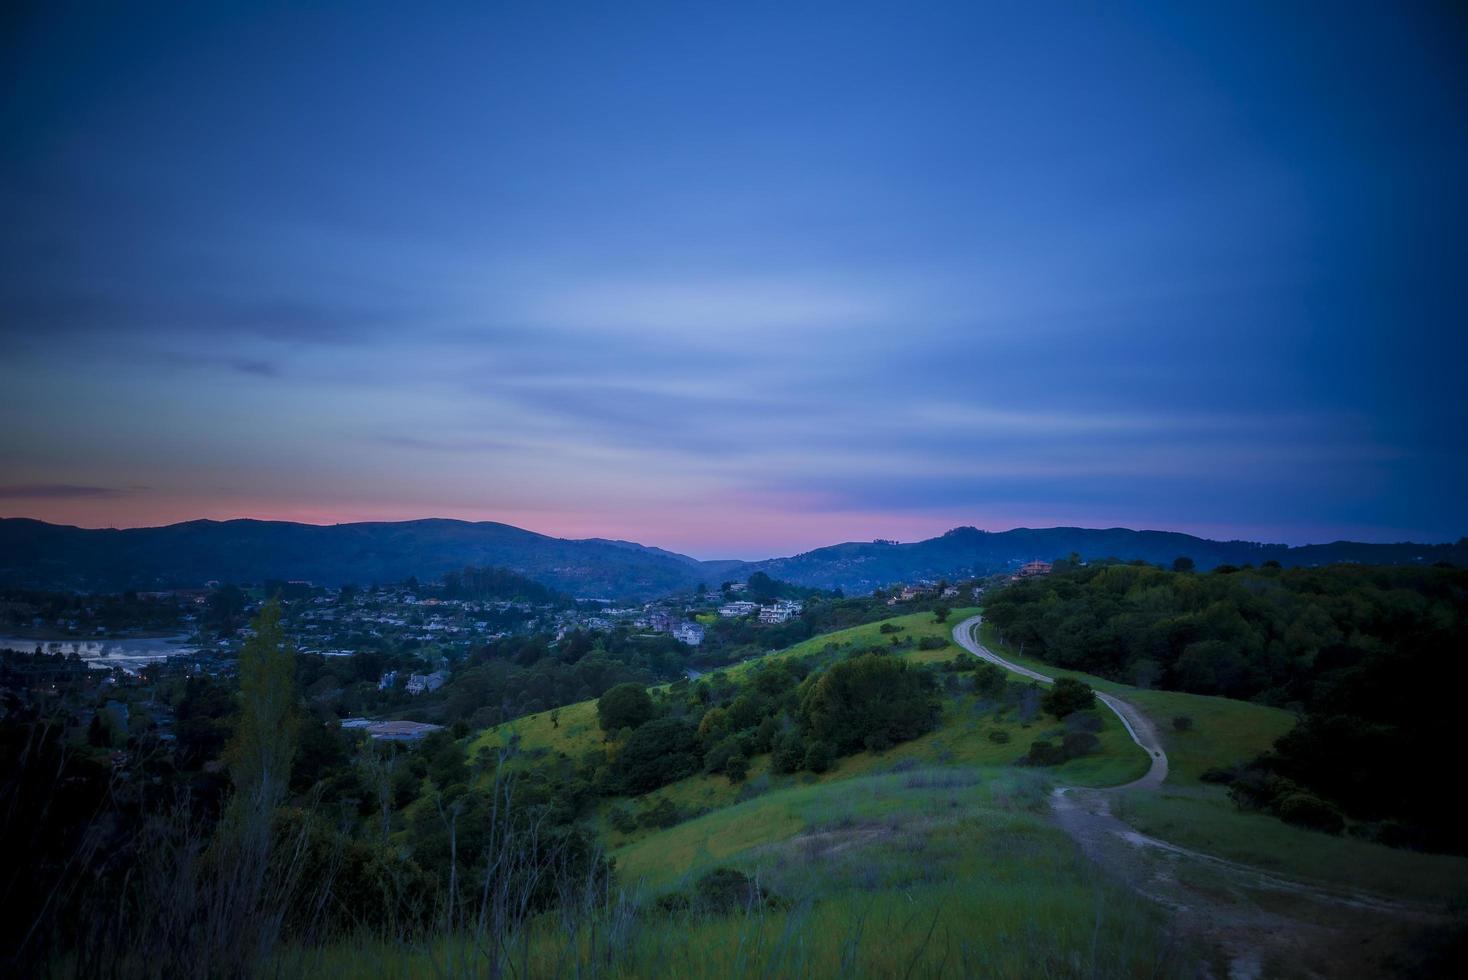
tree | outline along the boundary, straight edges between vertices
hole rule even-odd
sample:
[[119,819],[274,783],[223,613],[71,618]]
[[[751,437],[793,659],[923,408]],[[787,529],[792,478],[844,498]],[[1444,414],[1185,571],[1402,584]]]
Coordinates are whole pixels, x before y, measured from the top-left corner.
[[295,651],[286,641],[280,621],[280,604],[272,600],[264,605],[252,624],[254,633],[243,645],[238,662],[240,709],[239,721],[229,751],[231,774],[238,794],[272,808],[288,786],[298,721],[295,690]]
[[697,773],[701,768],[696,731],[690,723],[678,718],[660,718],[648,721],[635,730],[618,756],[616,766],[623,788],[629,795],[640,795],[667,784]]
[[933,610],[935,623],[945,623],[949,617],[951,611],[949,607],[945,605],[938,605]]
[[616,685],[603,694],[597,703],[598,723],[604,733],[610,734],[625,728],[638,728],[651,719],[654,713],[654,707],[651,698],[644,687],[635,683],[628,682]]
[[940,710],[936,684],[931,675],[899,659],[877,654],[866,654],[831,665],[804,693],[800,710],[804,726],[811,737],[829,742],[837,756],[860,750],[876,736],[879,742],[891,744],[913,739],[935,727]]
[[1194,571],[1195,567],[1195,562],[1191,557],[1183,556],[1178,556],[1172,563],[1172,571],[1180,573],[1186,573]]
[[777,739],[772,757],[772,767],[776,773],[793,773],[799,771],[805,763],[806,747],[798,731],[791,730],[784,733]]
[[1056,680],[1041,698],[1040,707],[1059,720],[1077,711],[1086,710],[1094,706],[1095,698],[1093,690],[1085,683],[1074,678],[1063,677]]
[[818,740],[813,742],[808,746],[804,761],[805,768],[816,774],[825,773],[831,766],[834,760],[834,754],[829,744],[823,741]]

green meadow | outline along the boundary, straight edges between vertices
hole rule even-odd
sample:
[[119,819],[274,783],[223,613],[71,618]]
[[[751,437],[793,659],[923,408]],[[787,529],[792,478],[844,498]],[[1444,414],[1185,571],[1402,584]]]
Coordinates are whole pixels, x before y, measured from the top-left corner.
[[[1335,836],[1293,826],[1269,815],[1242,811],[1230,800],[1225,787],[1199,780],[1204,771],[1246,763],[1267,749],[1296,721],[1290,712],[1242,701],[1177,692],[1138,689],[1022,656],[1000,643],[992,626],[983,623],[979,635],[986,646],[1013,662],[1055,676],[1075,676],[1104,691],[1123,696],[1152,718],[1169,758],[1169,777],[1158,792],[1127,792],[1113,802],[1113,812],[1143,833],[1171,843],[1287,876],[1455,908],[1468,907],[1468,859],[1392,848],[1346,835]],[[1188,730],[1178,731],[1172,720],[1183,715],[1191,720]]]

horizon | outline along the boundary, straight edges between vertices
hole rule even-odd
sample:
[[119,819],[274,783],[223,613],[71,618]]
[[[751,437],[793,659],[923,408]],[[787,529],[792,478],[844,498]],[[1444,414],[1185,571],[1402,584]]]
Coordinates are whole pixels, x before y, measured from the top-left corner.
[[319,522],[260,517],[195,518],[159,524],[85,526],[58,522],[22,515],[0,515],[0,520],[29,520],[83,530],[147,530],[196,523],[226,523],[244,521],[263,523],[284,523],[320,527],[350,526],[356,524],[401,524],[440,521],[467,524],[493,524],[548,537],[574,541],[608,541],[667,551],[702,562],[734,560],[753,563],[793,557],[813,551],[845,544],[863,544],[890,540],[899,545],[911,545],[938,538],[957,530],[971,529],[990,534],[1002,534],[1015,531],[1079,530],[1190,535],[1201,540],[1221,543],[1242,542],[1271,546],[1298,548],[1342,543],[1438,546],[1452,544],[1464,536],[1439,541],[1402,539],[1367,540],[1340,538],[1305,541],[1286,541],[1261,538],[1220,538],[1173,528],[1060,524],[1046,525],[1013,525],[1001,528],[983,527],[972,524],[956,524],[937,532],[906,540],[878,535],[870,537],[833,539],[810,547],[778,549],[772,552],[737,555],[728,553],[698,554],[653,541],[633,539],[601,534],[574,536],[557,535],[531,527],[490,519],[470,519],[440,516],[415,517],[402,519]]
[[370,5],[302,10],[26,11],[6,31],[0,209],[0,513],[82,526],[141,526],[240,517],[327,524],[440,515],[507,523],[560,537],[613,537],[700,555],[795,553],[841,540],[926,539],[954,526],[1150,527],[1224,540],[1453,541],[1468,529],[1468,406],[1455,375],[1468,356],[1465,254],[1468,81],[1450,10],[1137,9],[1133,13],[843,5],[403,12]]

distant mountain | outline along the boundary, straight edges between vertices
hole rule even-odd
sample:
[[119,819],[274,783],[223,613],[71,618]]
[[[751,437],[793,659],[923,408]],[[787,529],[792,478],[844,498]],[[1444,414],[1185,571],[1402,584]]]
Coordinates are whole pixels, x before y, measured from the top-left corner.
[[1115,558],[1169,564],[1179,556],[1191,557],[1201,571],[1223,564],[1256,564],[1272,559],[1286,566],[1309,566],[1348,562],[1375,564],[1431,564],[1439,560],[1468,565],[1468,538],[1451,545],[1336,543],[1295,547],[1242,541],[1220,542],[1175,532],[1065,527],[989,532],[962,526],[935,538],[913,543],[872,542],[838,544],[791,557],[761,562],[752,567],[779,579],[819,588],[841,588],[849,592],[867,592],[894,582],[921,579],[955,578],[999,572],[1033,559],[1050,560],[1076,553],[1084,559]]
[[963,526],[934,539],[911,543],[845,543],[762,562],[706,561],[626,541],[561,539],[498,523],[433,519],[392,523],[363,523],[326,526],[249,520],[197,521],[155,528],[85,529],[26,519],[0,519],[0,585],[89,590],[154,589],[198,585],[207,581],[260,582],[268,579],[307,580],[326,585],[399,581],[413,575],[428,581],[469,566],[503,568],[572,596],[641,599],[747,577],[756,570],[799,585],[861,593],[899,581],[964,577],[1001,571],[1033,558],[1052,559],[1075,552],[1087,559],[1111,557],[1167,564],[1180,555],[1192,558],[1199,569],[1276,560],[1287,566],[1354,562],[1380,564],[1430,564],[1441,560],[1468,566],[1468,539],[1441,545],[1336,543],[1298,547],[1238,541],[1220,542],[1172,532],[1074,528],[1018,529],[994,533]]
[[559,539],[499,523],[432,519],[391,523],[361,523],[326,526],[250,520],[196,521],[156,528],[84,529],[25,519],[0,519],[0,584],[88,590],[151,589],[197,585],[207,581],[260,582],[269,579],[305,580],[328,585],[398,581],[413,575],[429,581],[468,566],[505,568],[573,596],[636,599],[658,596],[705,582],[715,588],[731,562],[715,562],[707,572],[697,559],[622,542]]

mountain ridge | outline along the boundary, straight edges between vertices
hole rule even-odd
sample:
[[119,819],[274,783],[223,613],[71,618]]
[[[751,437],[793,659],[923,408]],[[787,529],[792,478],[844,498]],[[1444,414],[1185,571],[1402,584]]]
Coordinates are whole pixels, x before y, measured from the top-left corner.
[[1243,541],[1217,541],[1179,532],[1118,528],[1018,528],[995,532],[962,525],[934,538],[913,542],[842,542],[794,555],[750,562],[729,559],[705,561],[641,543],[601,538],[564,539],[499,522],[443,518],[320,525],[242,518],[225,521],[197,520],[149,528],[89,529],[26,518],[0,518],[0,585],[113,591],[198,585],[210,580],[252,582],[273,578],[306,580],[332,585],[403,580],[411,575],[432,580],[470,565],[503,567],[572,595],[642,599],[746,576],[757,570],[804,586],[865,592],[899,581],[991,574],[1032,558],[1052,559],[1074,552],[1086,557],[1169,563],[1182,555],[1193,559],[1199,569],[1275,560],[1284,565],[1317,565],[1347,562],[1382,564],[1468,563],[1468,539],[1444,544],[1335,542],[1297,546]]

